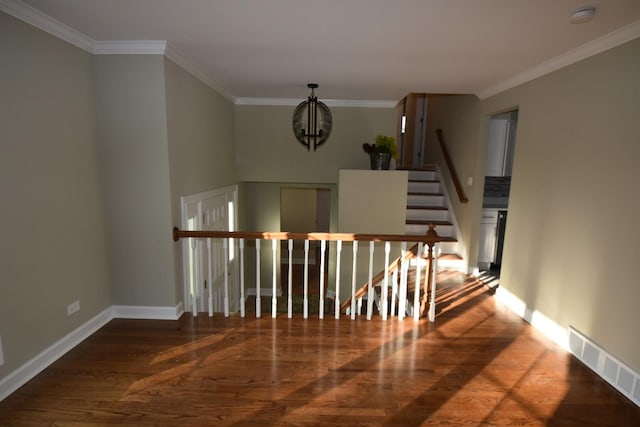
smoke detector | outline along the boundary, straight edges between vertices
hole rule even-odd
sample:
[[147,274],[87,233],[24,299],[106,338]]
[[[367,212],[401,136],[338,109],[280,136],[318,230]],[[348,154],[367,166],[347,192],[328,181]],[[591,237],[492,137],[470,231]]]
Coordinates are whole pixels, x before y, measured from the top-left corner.
[[578,24],[585,23],[593,19],[595,12],[596,8],[592,6],[587,6],[581,7],[575,9],[570,15],[570,22],[573,24]]

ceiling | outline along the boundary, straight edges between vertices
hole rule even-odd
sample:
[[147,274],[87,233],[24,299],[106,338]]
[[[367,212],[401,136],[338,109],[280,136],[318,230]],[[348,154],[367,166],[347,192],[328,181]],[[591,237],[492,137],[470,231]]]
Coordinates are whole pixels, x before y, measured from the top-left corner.
[[[164,40],[175,55],[202,79],[233,100],[304,98],[309,94],[306,83],[315,82],[321,86],[315,91],[320,99],[397,101],[410,92],[447,93],[471,93],[485,97],[626,41],[640,36],[640,0],[317,0],[60,0],[25,0],[18,5],[28,5],[94,41],[115,41]],[[569,13],[576,8],[587,5],[597,7],[593,21],[583,24],[570,24]],[[4,4],[17,2],[11,0],[0,0]]]

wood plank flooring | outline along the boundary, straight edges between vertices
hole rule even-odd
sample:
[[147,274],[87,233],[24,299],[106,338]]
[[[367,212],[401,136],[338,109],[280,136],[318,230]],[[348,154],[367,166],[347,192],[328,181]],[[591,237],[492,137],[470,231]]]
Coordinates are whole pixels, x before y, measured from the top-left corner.
[[434,425],[465,426],[515,425],[610,426],[640,426],[640,409],[577,361],[494,300],[488,287],[451,277],[452,286],[440,288],[440,310],[435,323],[391,320],[308,319],[279,317],[247,318],[200,315],[194,319],[189,313],[177,321],[114,320],[0,403],[0,426],[306,426],[411,426]]

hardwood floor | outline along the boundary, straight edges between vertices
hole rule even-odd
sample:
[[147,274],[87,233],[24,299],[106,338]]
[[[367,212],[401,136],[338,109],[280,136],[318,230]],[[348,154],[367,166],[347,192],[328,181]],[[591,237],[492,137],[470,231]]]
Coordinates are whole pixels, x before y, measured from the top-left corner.
[[194,319],[189,313],[177,321],[114,320],[13,394],[0,403],[0,426],[112,426],[204,426],[208,425],[247,426],[341,425],[346,426],[495,425],[640,426],[640,409],[581,364],[494,300],[489,289],[483,285],[450,277],[450,287],[443,286],[438,296],[441,309],[435,323],[391,320],[308,319],[279,317],[247,318],[200,315]]

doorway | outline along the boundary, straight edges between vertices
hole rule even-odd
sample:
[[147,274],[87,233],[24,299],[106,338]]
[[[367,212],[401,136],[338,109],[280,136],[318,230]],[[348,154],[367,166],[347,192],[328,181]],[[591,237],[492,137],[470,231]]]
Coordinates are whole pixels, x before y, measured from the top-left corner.
[[[186,311],[199,312],[209,311],[216,312],[224,312],[224,264],[227,263],[229,275],[229,293],[230,311],[239,311],[239,300],[238,275],[236,262],[237,256],[233,239],[229,239],[228,260],[224,259],[221,239],[212,239],[212,250],[208,251],[204,239],[183,239],[183,258],[184,304]],[[181,197],[182,219],[182,229],[192,231],[204,230],[225,231],[236,231],[237,225],[237,185]]]
[[[317,232],[330,232],[331,205],[331,190],[327,188],[296,188],[282,187],[280,197],[280,227],[281,231],[302,233]],[[292,268],[292,295],[301,297],[304,293],[303,285],[305,256],[304,241],[294,241]],[[310,295],[319,295],[320,251],[320,242],[310,240],[308,262],[309,273],[308,291]],[[287,295],[288,289],[288,251],[287,242],[283,240],[281,248],[281,282],[283,294]],[[325,263],[325,278],[328,270],[328,263]]]
[[491,116],[489,126],[484,188],[482,218],[480,228],[478,263],[480,268],[484,270],[490,270],[496,273],[500,271],[503,252],[503,248],[511,189],[511,179],[513,168],[519,110],[515,109]]

